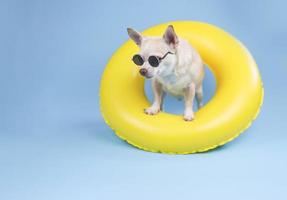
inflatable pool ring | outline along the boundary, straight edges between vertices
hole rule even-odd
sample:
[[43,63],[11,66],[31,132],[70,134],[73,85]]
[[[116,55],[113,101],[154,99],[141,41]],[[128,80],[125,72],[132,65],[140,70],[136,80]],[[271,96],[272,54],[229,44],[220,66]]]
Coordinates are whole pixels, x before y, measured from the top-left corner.
[[169,24],[173,25],[176,31],[179,36],[186,39],[198,50],[204,61],[208,65],[215,77],[216,81],[216,92],[212,99],[198,111],[195,114],[195,119],[191,122],[184,121],[181,116],[163,112],[153,116],[144,113],[143,109],[149,106],[150,102],[147,99],[144,92],[144,79],[139,75],[137,67],[132,63],[131,58],[138,50],[136,45],[130,40],[120,47],[114,54],[108,63],[103,73],[100,88],[100,105],[102,114],[106,122],[115,132],[120,138],[137,147],[148,151],[168,153],[183,154],[207,151],[224,144],[234,139],[243,131],[248,128],[259,112],[263,99],[263,86],[257,66],[251,55],[245,47],[236,39],[226,32],[212,25],[200,22],[182,21],[176,21],[155,26],[143,32],[144,35],[157,36],[162,35]]

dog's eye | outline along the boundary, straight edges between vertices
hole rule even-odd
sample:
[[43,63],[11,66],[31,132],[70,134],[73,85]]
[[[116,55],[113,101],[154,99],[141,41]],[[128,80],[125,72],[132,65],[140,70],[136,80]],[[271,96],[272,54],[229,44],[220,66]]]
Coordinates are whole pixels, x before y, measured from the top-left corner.
[[137,54],[135,55],[134,55],[132,59],[135,64],[139,66],[142,66],[144,63],[144,61],[141,55]]

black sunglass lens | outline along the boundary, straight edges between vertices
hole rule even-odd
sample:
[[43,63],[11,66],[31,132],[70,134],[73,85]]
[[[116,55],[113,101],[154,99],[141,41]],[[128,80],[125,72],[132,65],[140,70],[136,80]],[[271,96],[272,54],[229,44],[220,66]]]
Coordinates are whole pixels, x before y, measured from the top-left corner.
[[137,55],[134,55],[132,59],[135,64],[139,66],[143,65],[144,61],[142,57],[140,55],[136,54]]
[[157,67],[159,64],[159,59],[155,56],[150,56],[148,60],[149,64],[153,67]]

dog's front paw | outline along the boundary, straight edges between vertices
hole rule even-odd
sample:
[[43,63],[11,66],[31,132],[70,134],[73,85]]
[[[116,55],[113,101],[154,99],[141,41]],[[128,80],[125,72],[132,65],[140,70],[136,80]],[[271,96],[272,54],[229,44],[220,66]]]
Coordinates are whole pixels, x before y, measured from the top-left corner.
[[144,112],[149,115],[153,115],[157,114],[160,110],[160,108],[159,107],[155,107],[151,106],[151,107],[144,109]]
[[188,111],[184,113],[184,115],[183,119],[186,121],[192,121],[194,119],[194,115],[193,111]]

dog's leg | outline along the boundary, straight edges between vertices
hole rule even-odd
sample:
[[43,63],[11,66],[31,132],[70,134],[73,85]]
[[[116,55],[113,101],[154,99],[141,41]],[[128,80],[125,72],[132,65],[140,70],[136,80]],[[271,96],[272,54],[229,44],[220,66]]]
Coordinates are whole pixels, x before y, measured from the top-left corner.
[[198,109],[200,109],[203,105],[203,93],[202,84],[200,84],[196,89],[195,93],[197,102]]
[[153,79],[152,82],[152,88],[154,97],[154,101],[151,107],[148,108],[144,110],[145,113],[151,115],[157,114],[160,110],[162,105],[162,100],[163,94],[162,85],[155,79]]
[[195,94],[195,84],[193,83],[191,83],[189,87],[185,89],[184,96],[185,103],[184,120],[189,121],[193,120],[194,118],[193,105],[193,101]]

